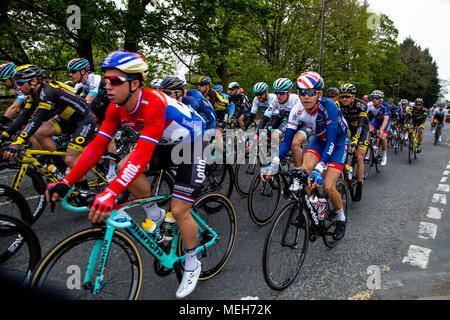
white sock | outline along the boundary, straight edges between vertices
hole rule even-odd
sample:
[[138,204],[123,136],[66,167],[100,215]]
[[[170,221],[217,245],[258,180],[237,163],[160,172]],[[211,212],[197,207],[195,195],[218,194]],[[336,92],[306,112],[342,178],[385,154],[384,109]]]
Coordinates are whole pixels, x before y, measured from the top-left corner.
[[161,218],[161,211],[157,204],[152,202],[150,203],[145,204],[142,206],[146,214],[148,220],[149,219],[155,221]]
[[108,174],[106,175],[115,175],[116,173],[117,164],[113,163],[110,163],[109,165]]
[[344,221],[345,223],[346,219],[344,211],[344,208],[343,207],[339,210],[335,210],[337,216],[337,220],[340,221]]
[[187,249],[184,250],[186,258],[185,261],[185,271],[189,271],[188,272],[196,270],[198,266],[198,262],[196,250],[198,248],[193,248],[195,249],[185,250]]

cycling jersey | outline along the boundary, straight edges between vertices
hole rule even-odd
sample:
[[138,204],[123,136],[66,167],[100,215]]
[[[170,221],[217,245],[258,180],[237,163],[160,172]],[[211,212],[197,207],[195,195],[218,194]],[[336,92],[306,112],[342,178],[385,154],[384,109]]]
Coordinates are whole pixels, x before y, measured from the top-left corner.
[[216,128],[216,115],[214,109],[207,99],[206,100],[200,92],[193,90],[187,90],[187,96],[182,98],[182,102],[187,105],[189,105],[205,120],[206,124],[206,130]]
[[243,113],[244,115],[249,113],[251,109],[250,104],[248,97],[244,94],[240,92],[236,92],[234,95],[230,95],[229,97],[229,101],[234,103],[236,112],[236,116],[237,120]]
[[382,128],[381,127],[384,121],[385,116],[388,116],[389,118],[388,122],[384,130],[385,133],[388,134],[391,121],[391,117],[390,108],[389,104],[383,101],[380,101],[379,106],[378,108],[374,106],[373,102],[368,103],[368,107],[369,115],[373,117],[372,121],[370,123],[370,128],[371,126],[374,130],[378,130]]
[[338,106],[346,119],[352,136],[352,142],[357,143],[363,148],[366,146],[366,142],[368,138],[369,129],[368,122],[368,108],[366,102],[357,98],[355,98],[350,106],[344,106],[340,100],[335,102]]
[[74,167],[65,179],[72,185],[88,172],[97,162],[121,125],[126,125],[141,133],[138,139],[136,147],[121,171],[113,181],[109,184],[108,189],[117,195],[124,191],[139,175],[143,173],[151,159],[157,145],[174,146],[181,144],[189,144],[202,138],[206,125],[203,119],[190,107],[172,98],[157,90],[145,88],[141,90],[138,100],[134,109],[130,112],[119,106],[111,103],[108,107],[105,119],[97,135],[87,147]]
[[409,107],[404,107],[406,108],[400,107],[399,110],[398,115],[398,119],[400,124],[405,124],[407,119],[408,119],[409,115]]
[[419,125],[424,123],[428,115],[428,114],[427,110],[423,107],[420,109],[416,107],[414,107],[409,110],[410,119],[414,122],[414,125],[420,124]]
[[251,125],[255,118],[259,108],[261,107],[263,112],[264,113],[272,102],[277,99],[276,95],[271,93],[269,93],[267,97],[267,100],[263,102],[260,102],[257,97],[254,98],[250,112],[250,115],[246,118],[244,126],[244,130],[247,130],[250,125]]
[[439,108],[433,111],[433,119],[440,123],[440,124],[444,124],[447,114],[447,110],[445,109],[440,110]]
[[290,112],[296,105],[301,104],[301,102],[298,96],[291,93],[289,97],[285,103],[279,103],[277,99],[272,100],[269,106],[266,110],[263,117],[260,122],[258,126],[257,130],[263,129],[269,120],[271,120],[269,126],[279,130],[282,132],[287,129],[288,119]]
[[105,116],[106,109],[109,104],[105,87],[104,82],[101,76],[94,73],[90,72],[87,78],[85,83],[80,82],[75,85],[74,90],[76,93],[84,97],[90,95],[94,95],[95,97],[91,104],[91,107],[94,113],[97,118],[99,123],[103,121]]
[[336,103],[327,98],[320,98],[317,112],[312,115],[304,112],[305,116],[302,121],[306,124],[311,123],[311,128],[315,134],[304,153],[314,153],[320,161],[316,167],[316,169],[321,172],[328,166],[342,171],[346,159],[348,147],[348,125],[342,113]]
[[399,113],[401,108],[399,106],[393,105],[390,109],[391,115],[391,119],[393,120],[397,120],[399,117]]
[[218,94],[215,90],[211,89],[210,88],[207,94],[206,93],[205,99],[209,101],[212,106],[213,106],[215,111],[223,111],[229,108],[229,101],[222,96]]
[[61,119],[65,120],[75,126],[91,115],[94,120],[87,101],[74,93],[72,88],[63,83],[55,81],[53,81],[47,84],[43,82],[35,96],[33,94],[31,103],[34,104],[29,109],[35,108],[35,116],[21,132],[20,136],[14,144],[20,144],[28,140],[44,122],[49,120],[56,115]]

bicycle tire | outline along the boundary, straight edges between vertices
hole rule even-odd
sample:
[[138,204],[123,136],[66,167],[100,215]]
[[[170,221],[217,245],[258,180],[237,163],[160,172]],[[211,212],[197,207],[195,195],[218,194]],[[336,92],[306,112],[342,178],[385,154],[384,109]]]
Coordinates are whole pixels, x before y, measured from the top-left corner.
[[[79,300],[92,299],[110,299],[134,300],[138,298],[141,286],[143,269],[140,255],[134,243],[128,236],[117,230],[114,233],[111,243],[103,276],[103,285],[96,296],[92,294],[90,285],[83,285],[83,279],[91,250],[93,244],[99,240],[103,244],[106,227],[85,229],[74,234],[59,243],[44,256],[36,268],[32,278],[31,285],[35,289],[58,294],[64,299],[75,299]],[[111,297],[107,295],[116,287],[122,292],[126,288],[122,298],[117,293],[113,293]],[[130,283],[129,287],[125,288],[125,280],[119,281],[119,277],[126,276]],[[128,259],[130,268],[127,270],[122,262],[124,258]],[[115,257],[118,253],[121,257]],[[95,282],[95,270],[93,278]]]
[[[266,282],[271,289],[279,291],[286,289],[295,279],[300,271],[302,265],[306,256],[309,240],[309,225],[310,221],[306,212],[302,204],[296,201],[291,201],[281,208],[275,218],[265,241],[262,260],[262,265],[264,277]],[[287,256],[295,250],[292,260]],[[301,251],[297,255],[297,248]],[[293,242],[287,242],[288,239]],[[303,236],[300,232],[304,233]]]
[[[261,226],[268,224],[275,216],[280,204],[283,185],[279,174],[274,175],[270,181],[262,182],[259,171],[258,173],[256,173],[250,186],[249,193],[247,200],[249,216],[254,223]],[[272,205],[269,205],[269,199],[275,199]]]
[[[25,180],[21,181],[18,190],[27,201],[31,210],[31,221],[27,218],[23,218],[28,224],[34,224],[39,218],[45,210],[47,203],[45,197],[46,184],[43,179],[42,175],[34,168],[28,167],[28,168],[24,177]],[[18,163],[0,164],[0,183],[9,185],[13,184],[14,179],[20,168]]]
[[[202,270],[198,280],[206,280],[210,279],[219,273],[223,268],[230,257],[237,237],[237,222],[236,213],[230,200],[222,194],[215,193],[211,193],[205,195],[197,200],[194,204],[192,210],[209,226],[211,226],[218,235],[216,242],[207,248],[200,251],[197,255],[202,264]],[[212,235],[207,232],[201,232],[199,227],[198,242],[199,247],[210,240]],[[180,236],[179,239],[177,253],[180,257],[183,253],[182,250],[183,246]],[[216,219],[221,219],[219,224]]]
[[31,228],[29,224],[17,218],[8,215],[0,214],[0,273],[4,277],[10,279],[21,286],[26,286],[31,278],[31,274],[41,257],[41,247],[40,242],[36,234]]
[[[255,164],[236,164],[235,169],[234,175],[235,179],[235,187],[238,194],[246,199],[248,196],[251,182],[253,177],[255,173],[259,172],[259,165]],[[242,169],[244,169],[243,171],[242,173]],[[247,182],[250,181],[250,183]]]
[[205,181],[204,179],[202,190],[200,191],[200,195],[204,195],[208,193],[219,193],[224,195],[228,198],[230,198],[233,190],[234,180],[234,174],[231,165],[227,164],[221,165],[214,164],[206,165],[205,172]]
[[33,218],[29,204],[27,200],[23,196],[20,192],[7,185],[0,184],[0,206],[2,214],[4,214],[18,218],[24,221],[28,224],[32,224]]

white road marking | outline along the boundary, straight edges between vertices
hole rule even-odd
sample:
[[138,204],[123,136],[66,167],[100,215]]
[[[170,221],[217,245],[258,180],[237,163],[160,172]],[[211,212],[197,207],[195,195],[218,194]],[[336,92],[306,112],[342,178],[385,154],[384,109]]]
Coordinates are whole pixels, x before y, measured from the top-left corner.
[[435,239],[437,232],[437,225],[432,223],[425,222],[421,222],[419,228],[418,235],[419,233],[419,238],[426,239]]
[[429,261],[429,257],[432,251],[431,249],[426,248],[414,245],[410,245],[409,248],[407,255],[403,260],[402,262],[405,263],[409,263],[414,266],[421,267],[419,268],[425,269],[427,266]]
[[434,207],[429,207],[428,214],[427,212],[427,217],[433,219],[441,219],[443,211],[443,209],[441,209]]
[[446,184],[439,184],[437,190],[437,191],[450,192],[450,185]]
[[442,194],[434,193],[436,194],[433,194],[432,202],[435,203],[441,202],[439,203],[443,204],[447,204],[446,197],[446,195]]

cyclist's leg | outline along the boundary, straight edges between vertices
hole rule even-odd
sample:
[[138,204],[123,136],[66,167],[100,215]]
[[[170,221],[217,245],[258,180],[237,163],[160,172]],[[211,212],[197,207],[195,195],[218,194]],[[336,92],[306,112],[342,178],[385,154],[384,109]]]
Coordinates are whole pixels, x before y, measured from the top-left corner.
[[296,168],[300,168],[302,166],[303,158],[302,148],[301,147],[303,143],[307,140],[309,135],[307,134],[309,133],[304,130],[299,130],[295,135],[292,142],[291,149],[293,153],[293,159],[294,165]]
[[54,118],[42,124],[33,136],[37,141],[43,150],[54,151],[56,150],[56,145],[51,136],[57,135],[61,135],[62,131],[61,127],[57,119],[60,118]]
[[[93,114],[86,116],[86,118],[79,122],[76,127],[73,131],[69,142],[64,161],[71,168],[73,168],[78,160],[79,157],[84,150],[88,143],[91,137],[95,131],[95,119]],[[65,122],[60,122],[61,125],[68,121],[63,121]]]

